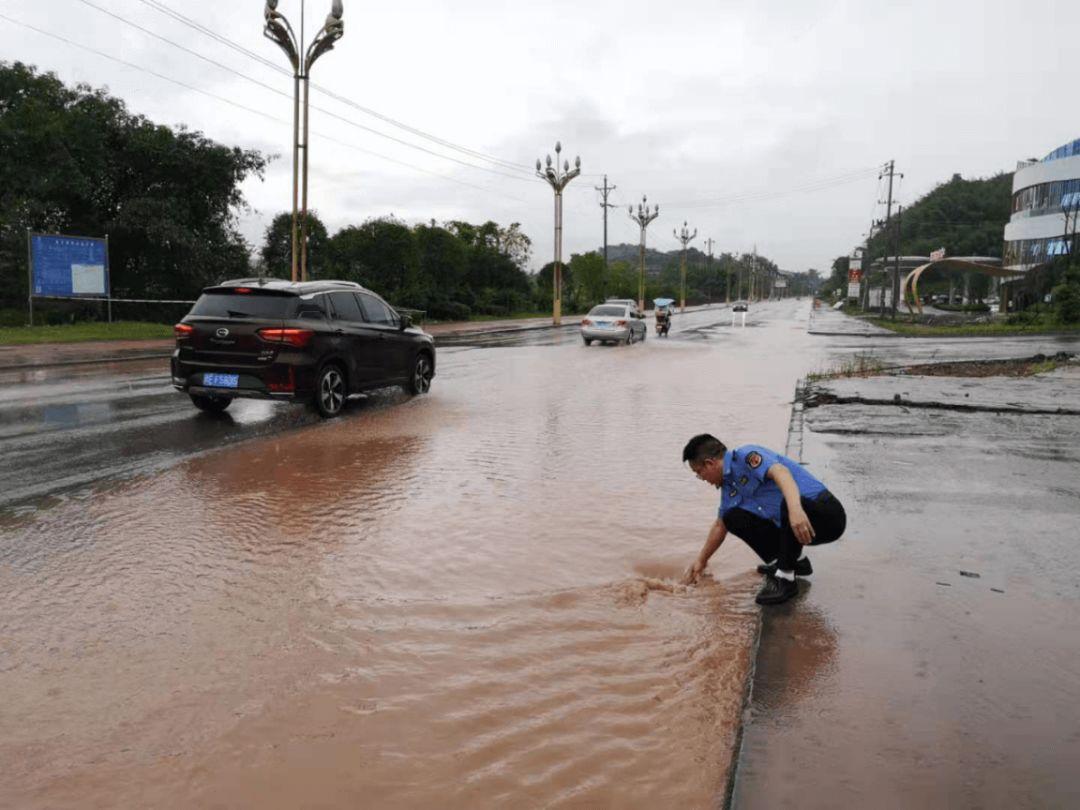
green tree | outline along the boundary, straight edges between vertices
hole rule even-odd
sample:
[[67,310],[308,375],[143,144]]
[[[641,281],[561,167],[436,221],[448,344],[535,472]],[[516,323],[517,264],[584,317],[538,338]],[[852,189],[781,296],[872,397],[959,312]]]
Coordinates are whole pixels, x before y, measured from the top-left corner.
[[[901,255],[926,255],[944,246],[950,256],[977,256],[1000,257],[1003,245],[1003,230],[1011,215],[1012,173],[1003,173],[988,178],[966,180],[956,173],[949,181],[938,186],[903,211],[899,218]],[[894,231],[891,225],[889,231],[879,231],[870,241],[870,254],[874,259],[893,254]],[[894,226],[898,218],[894,212]]]
[[571,259],[570,266],[570,275],[574,282],[577,302],[580,308],[586,309],[604,300],[607,275],[602,254],[595,252],[574,255]]
[[268,160],[258,152],[223,146],[184,128],[170,129],[128,112],[122,101],[82,84],[69,89],[55,76],[23,64],[0,62],[0,241],[0,279],[5,298],[26,300],[26,230],[94,236],[109,235],[112,291],[116,297],[191,297],[203,286],[249,272],[249,250],[236,229],[236,213],[246,205],[239,186],[249,175],[261,176]]
[[834,296],[838,292],[843,293],[847,288],[850,260],[849,256],[844,255],[836,258],[832,264],[830,277],[820,286],[820,295],[823,297],[829,297]]
[[[292,248],[292,238],[291,233],[292,217],[291,212],[282,212],[273,218],[265,232],[264,241],[260,254],[265,274],[277,278],[291,278]],[[308,211],[308,239],[307,262],[309,277],[314,278],[327,277],[329,268],[326,268],[328,236],[325,226],[314,211]]]
[[1061,323],[1068,324],[1080,323],[1080,268],[1070,266],[1066,271],[1061,284],[1054,288],[1052,296],[1056,316]]
[[426,286],[420,272],[420,249],[412,229],[392,217],[367,220],[362,225],[343,228],[330,239],[330,277],[354,281],[373,290],[398,306],[410,306],[426,296]]
[[433,221],[430,225],[421,225],[414,230],[419,253],[424,294],[410,301],[410,305],[427,311],[435,318],[466,319],[471,312],[471,305],[475,303],[475,297],[467,287],[469,260],[469,247],[448,229],[435,225]]
[[637,299],[638,293],[638,268],[631,265],[628,261],[616,260],[609,263],[608,272],[606,297],[627,298]]

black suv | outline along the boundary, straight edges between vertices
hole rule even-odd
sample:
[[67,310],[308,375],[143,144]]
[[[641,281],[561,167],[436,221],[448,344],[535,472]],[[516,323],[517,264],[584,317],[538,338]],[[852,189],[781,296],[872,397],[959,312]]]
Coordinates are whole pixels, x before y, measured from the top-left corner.
[[171,360],[173,387],[189,394],[194,404],[204,411],[221,412],[237,397],[312,402],[323,418],[339,415],[349,395],[380,387],[402,385],[414,395],[428,392],[435,370],[434,340],[372,292],[355,283],[336,281],[293,282],[265,279],[243,279],[205,289],[187,316],[175,326],[176,347]]

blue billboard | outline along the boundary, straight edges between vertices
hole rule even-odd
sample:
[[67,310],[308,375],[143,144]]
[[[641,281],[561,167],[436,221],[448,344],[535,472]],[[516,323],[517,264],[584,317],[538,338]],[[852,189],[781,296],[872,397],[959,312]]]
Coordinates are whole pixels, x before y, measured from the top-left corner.
[[107,240],[88,237],[32,234],[30,240],[31,296],[78,297],[83,296],[106,297],[110,294]]

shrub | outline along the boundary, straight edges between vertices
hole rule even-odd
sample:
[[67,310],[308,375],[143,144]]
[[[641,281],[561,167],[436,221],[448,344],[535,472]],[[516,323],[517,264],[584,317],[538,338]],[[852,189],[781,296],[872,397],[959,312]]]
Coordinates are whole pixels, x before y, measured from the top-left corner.
[[27,311],[11,308],[0,309],[0,327],[21,327],[26,325],[27,321]]
[[1080,270],[1071,270],[1065,274],[1063,283],[1054,288],[1052,298],[1057,319],[1062,323],[1067,324],[1080,323]]
[[458,301],[444,301],[433,302],[428,314],[432,318],[438,320],[461,321],[468,320],[472,313],[472,309],[467,305]]

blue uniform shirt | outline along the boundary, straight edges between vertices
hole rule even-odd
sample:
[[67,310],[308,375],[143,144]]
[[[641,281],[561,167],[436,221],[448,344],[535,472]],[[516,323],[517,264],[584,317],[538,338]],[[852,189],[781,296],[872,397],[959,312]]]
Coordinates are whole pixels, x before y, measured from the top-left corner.
[[725,453],[723,462],[722,499],[719,514],[721,518],[731,509],[740,508],[757,516],[765,518],[780,526],[783,495],[777,484],[766,476],[767,471],[776,463],[780,463],[788,469],[795,481],[802,497],[813,498],[826,490],[825,485],[813,476],[794,460],[758,445],[745,445]]

